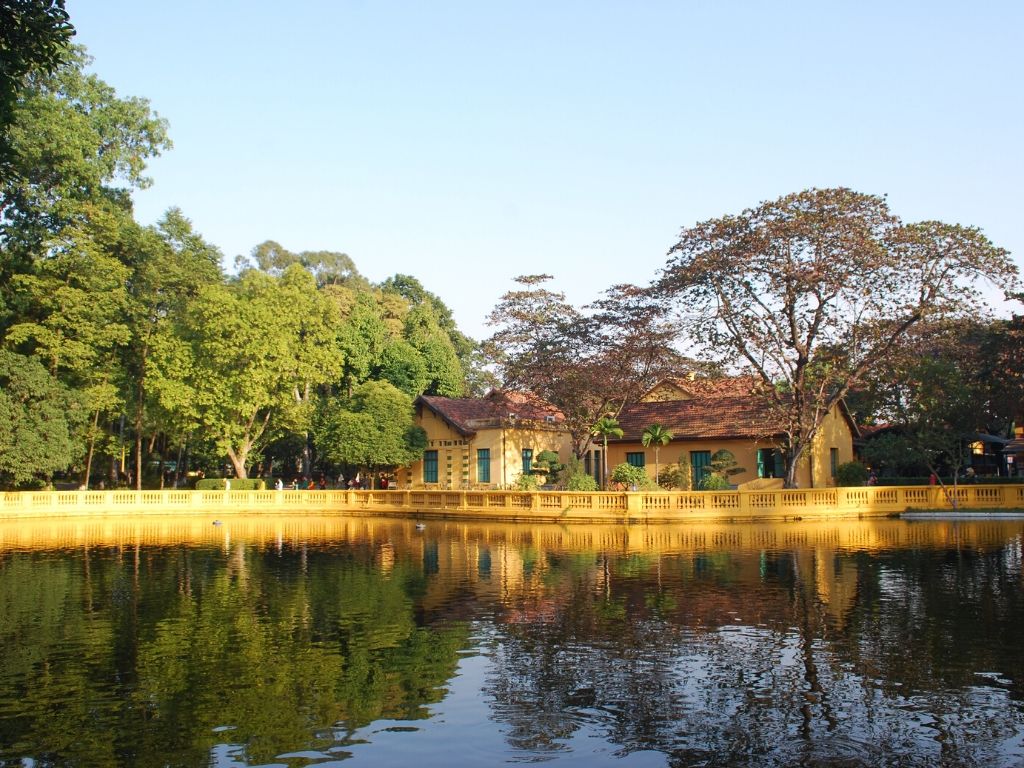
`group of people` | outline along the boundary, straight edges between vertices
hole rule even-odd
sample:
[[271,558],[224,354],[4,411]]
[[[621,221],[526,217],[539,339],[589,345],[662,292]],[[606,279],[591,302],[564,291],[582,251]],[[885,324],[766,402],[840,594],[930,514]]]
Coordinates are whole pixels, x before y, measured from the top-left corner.
[[[303,476],[301,478],[295,477],[288,486],[288,490],[314,490],[318,488],[324,491],[327,487],[326,477],[321,476],[319,483],[310,477]],[[275,490],[285,490],[285,485],[283,479],[279,477],[275,482]]]
[[[317,482],[313,477],[304,476],[300,477],[295,477],[286,488],[290,490],[326,490],[329,486],[326,476],[322,474]],[[372,487],[369,477],[363,477],[361,473],[358,473],[347,481],[343,474],[338,476],[335,488],[352,490],[371,489]],[[382,490],[387,490],[391,486],[387,474],[381,473],[378,480],[377,487]],[[279,477],[275,482],[275,490],[285,490],[286,486],[283,479]]]

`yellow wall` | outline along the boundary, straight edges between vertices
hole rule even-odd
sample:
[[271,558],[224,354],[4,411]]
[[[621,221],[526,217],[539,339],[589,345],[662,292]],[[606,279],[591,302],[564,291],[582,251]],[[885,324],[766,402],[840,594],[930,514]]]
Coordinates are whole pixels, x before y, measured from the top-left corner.
[[670,381],[661,381],[641,397],[641,402],[658,402],[684,400],[688,400],[692,399],[692,395],[677,384]]
[[[796,477],[799,488],[830,487],[835,485],[831,472],[830,449],[837,448],[837,465],[853,460],[853,436],[847,420],[834,408],[826,418],[813,445],[809,456],[805,455],[798,464]],[[772,442],[734,439],[709,439],[711,440],[673,441],[659,449],[659,464],[661,468],[681,462],[688,468],[690,464],[689,452],[708,451],[713,455],[723,449],[730,451],[744,471],[729,477],[732,484],[741,484],[757,478],[757,453],[759,449],[776,447]],[[655,475],[655,450],[653,446],[645,447],[637,441],[612,443],[608,447],[608,467],[610,473],[618,464],[626,462],[626,453],[641,452],[645,453],[645,467],[652,480]],[[600,442],[595,442],[591,450],[601,450]]]
[[836,467],[854,459],[853,444],[853,435],[848,420],[843,416],[838,407],[834,407],[826,416],[812,445],[812,461],[813,483],[809,475],[807,484],[802,487],[830,487],[835,485],[835,480],[832,474],[831,449],[836,448]]
[[[472,436],[464,436],[428,408],[423,407],[417,421],[427,434],[427,449],[438,451],[438,486],[448,488],[495,488],[514,485],[522,472],[522,449],[532,449],[534,461],[542,451],[555,451],[563,464],[571,457],[571,440],[568,434],[553,427],[525,424],[521,421],[515,426],[489,428],[481,429]],[[425,485],[422,459],[399,472],[397,478],[400,486],[420,487]],[[481,480],[478,473],[478,452],[482,448],[490,451],[490,482]]]

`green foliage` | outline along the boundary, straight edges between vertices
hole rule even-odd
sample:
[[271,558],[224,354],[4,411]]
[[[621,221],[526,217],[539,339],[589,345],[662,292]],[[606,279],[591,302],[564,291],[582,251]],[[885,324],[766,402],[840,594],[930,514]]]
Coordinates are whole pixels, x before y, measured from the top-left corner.
[[708,466],[711,473],[719,475],[726,478],[745,472],[745,468],[739,466],[734,454],[730,451],[723,449],[718,451],[711,457],[711,461]]
[[704,491],[713,491],[730,490],[732,487],[727,477],[723,475],[715,473],[709,473],[702,479],[698,485],[698,489]]
[[594,492],[598,490],[598,484],[594,477],[588,474],[581,472],[568,475],[564,483],[565,489],[571,491],[590,492]]
[[852,461],[841,464],[836,467],[836,485],[843,487],[855,487],[864,485],[868,478],[868,471],[864,464],[857,461]]
[[387,382],[367,382],[354,390],[351,398],[335,398],[324,413],[316,435],[317,447],[329,461],[372,469],[405,465],[419,458],[426,446],[426,436],[422,429],[414,425],[412,398]]
[[889,433],[865,440],[860,453],[865,462],[876,469],[884,469],[889,473],[905,476],[927,476],[929,471],[928,466],[928,457],[919,444],[913,438],[906,435]]
[[579,458],[572,456],[559,472],[557,478],[557,483],[566,490],[587,492],[598,490],[598,485],[594,477],[584,471],[583,464]]
[[666,490],[685,489],[689,487],[689,482],[690,474],[688,465],[678,464],[670,464],[661,470],[658,479],[658,484]]
[[17,94],[24,87],[31,73],[47,74],[54,71],[68,54],[70,40],[75,32],[65,8],[65,0],[6,0],[0,3],[0,121],[0,175],[7,173],[10,150],[5,129],[13,112]]
[[645,468],[634,466],[628,463],[621,463],[614,468],[611,475],[611,481],[624,486],[628,489],[632,489],[634,486],[639,489],[649,489],[658,487],[648,475]]
[[604,464],[603,469],[603,474],[606,485],[610,478],[608,468],[608,451],[607,447],[609,438],[621,438],[624,433],[616,419],[606,414],[590,427],[591,435],[598,437],[602,440],[603,448],[602,456]]
[[377,371],[378,376],[412,397],[416,397],[424,392],[430,379],[423,357],[413,346],[403,339],[394,339],[383,349]]
[[531,469],[532,472],[544,475],[550,478],[554,478],[563,468],[558,453],[549,450],[542,451],[534,458]]
[[460,361],[450,338],[440,325],[433,306],[428,304],[421,304],[412,308],[406,317],[404,333],[410,344],[418,350],[422,356],[428,377],[425,393],[447,397],[460,397],[464,390],[464,378]]
[[532,474],[524,474],[520,473],[516,478],[514,486],[517,490],[526,491],[535,491],[539,489],[540,483],[538,477]]
[[656,449],[661,446],[667,445],[673,438],[672,432],[660,424],[652,424],[645,429],[641,436],[641,444],[646,447],[654,445]]
[[72,393],[48,373],[38,361],[0,349],[0,485],[7,487],[34,485],[46,481],[54,472],[68,467],[80,448],[72,439],[72,429],[82,420],[83,414]]

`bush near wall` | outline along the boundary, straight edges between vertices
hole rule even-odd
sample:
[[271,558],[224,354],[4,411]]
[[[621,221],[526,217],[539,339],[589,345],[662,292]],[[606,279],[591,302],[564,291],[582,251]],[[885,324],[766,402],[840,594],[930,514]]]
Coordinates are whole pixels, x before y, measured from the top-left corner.
[[836,469],[835,480],[837,486],[846,487],[853,487],[860,486],[865,484],[869,476],[867,468],[862,463],[855,461],[851,461],[839,465]]
[[[265,490],[267,486],[263,478],[250,478],[246,479],[230,478],[231,486],[231,490]],[[226,478],[206,478],[196,482],[195,490],[225,490],[225,486]]]

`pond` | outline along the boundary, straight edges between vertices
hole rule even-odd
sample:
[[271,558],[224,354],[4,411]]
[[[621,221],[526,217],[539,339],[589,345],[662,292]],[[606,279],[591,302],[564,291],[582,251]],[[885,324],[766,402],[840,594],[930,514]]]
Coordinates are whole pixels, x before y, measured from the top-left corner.
[[489,766],[505,763],[542,763],[560,766],[1011,766],[1024,764],[1024,522],[992,520],[907,522],[898,520],[647,526],[565,526],[325,517],[283,518],[233,516],[0,523],[0,766]]

